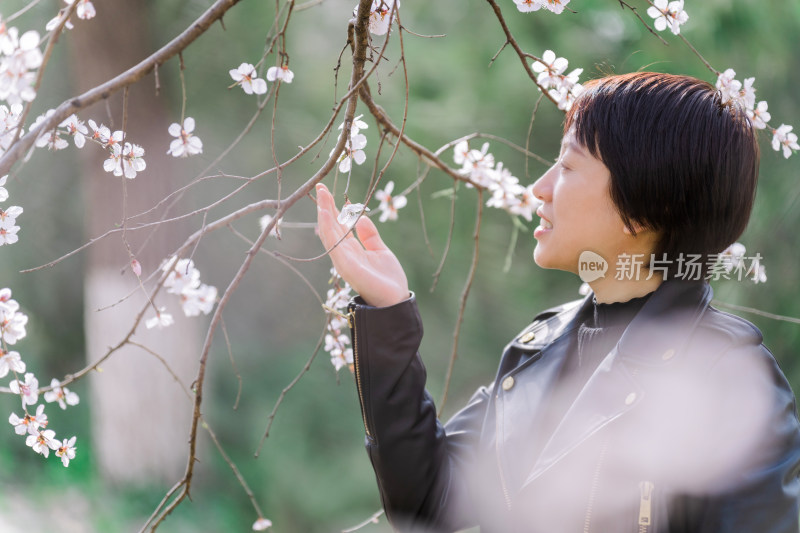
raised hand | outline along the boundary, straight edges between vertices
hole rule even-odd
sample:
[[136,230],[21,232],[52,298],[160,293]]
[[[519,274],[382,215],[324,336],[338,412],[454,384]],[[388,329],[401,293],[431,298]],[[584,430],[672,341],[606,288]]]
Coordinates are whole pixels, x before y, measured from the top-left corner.
[[[394,254],[383,242],[374,223],[366,216],[360,216],[355,228],[358,239],[337,221],[338,212],[333,197],[324,185],[318,184],[316,188],[319,235],[322,242],[329,254],[338,273],[368,304],[379,307],[389,306],[407,299],[409,295],[407,279],[402,267]],[[330,249],[338,243],[337,247]]]

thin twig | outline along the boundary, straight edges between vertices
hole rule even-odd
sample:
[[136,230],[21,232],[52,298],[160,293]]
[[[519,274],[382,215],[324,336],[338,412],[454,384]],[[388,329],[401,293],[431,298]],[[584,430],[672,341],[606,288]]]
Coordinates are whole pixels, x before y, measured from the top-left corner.
[[460,300],[459,310],[453,335],[453,346],[451,355],[445,380],[442,399],[439,405],[438,415],[441,416],[446,402],[455,362],[458,351],[458,344],[461,326],[463,321],[466,304],[470,289],[474,279],[479,257],[479,242],[483,205],[483,190],[478,190],[477,214],[475,228],[473,236],[474,242],[474,247],[472,260],[466,283],[462,292]]

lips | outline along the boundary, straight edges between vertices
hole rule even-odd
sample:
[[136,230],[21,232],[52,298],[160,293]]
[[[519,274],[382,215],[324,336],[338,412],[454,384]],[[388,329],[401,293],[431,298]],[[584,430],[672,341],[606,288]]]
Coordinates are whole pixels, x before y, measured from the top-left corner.
[[537,209],[536,213],[541,219],[540,227],[544,229],[553,229],[553,224],[542,214],[541,209],[542,208],[538,209]]

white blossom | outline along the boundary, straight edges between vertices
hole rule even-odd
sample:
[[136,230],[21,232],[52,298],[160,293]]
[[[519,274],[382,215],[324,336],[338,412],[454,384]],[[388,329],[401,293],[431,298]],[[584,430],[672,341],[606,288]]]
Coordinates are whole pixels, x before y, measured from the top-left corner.
[[55,448],[55,455],[60,458],[64,467],[68,467],[70,460],[74,459],[76,454],[75,441],[76,443],[76,436],[74,436],[69,439],[63,439],[60,445]]
[[405,207],[407,204],[407,198],[404,196],[392,196],[391,194],[394,188],[394,181],[389,181],[386,186],[385,189],[376,191],[375,196],[380,202],[378,209],[381,213],[379,219],[380,222],[384,222],[388,220],[397,220],[398,216],[398,209]]
[[23,410],[26,405],[35,405],[38,400],[38,381],[33,373],[26,373],[24,377],[25,381],[23,382],[18,379],[13,380],[10,384],[9,387],[13,393],[21,396]]
[[337,218],[339,223],[348,227],[348,228],[352,228],[359,216],[363,213],[370,211],[371,210],[361,203],[356,203],[354,204],[347,204],[343,206]]
[[38,434],[29,435],[26,439],[26,445],[33,448],[32,449],[37,453],[41,454],[48,458],[50,450],[57,450],[59,447],[59,443],[55,439],[55,432],[52,430],[44,430],[38,432]]
[[193,134],[195,127],[195,120],[191,117],[186,117],[182,126],[178,123],[172,123],[168,129],[169,134],[177,138],[171,141],[167,154],[171,154],[174,157],[185,157],[202,153],[203,144],[201,139]]
[[73,406],[79,404],[79,396],[65,387],[59,386],[59,379],[53,378],[50,385],[52,390],[44,392],[44,398],[47,403],[57,402],[63,411],[68,405]]
[[755,128],[760,129],[765,129],[771,117],[770,113],[767,111],[768,107],[768,103],[765,101],[760,101],[755,108],[747,110],[747,114]]
[[174,320],[171,314],[165,312],[165,307],[160,307],[156,312],[155,316],[148,319],[145,323],[146,328],[149,329],[155,328],[162,329],[168,327],[174,323]]
[[197,316],[201,313],[208,315],[211,311],[216,301],[217,293],[217,287],[202,284],[197,289],[187,288],[180,294],[182,307],[184,314],[188,317]]
[[15,351],[5,351],[0,347],[0,378],[5,377],[8,373],[10,371],[17,373],[24,373],[26,369],[26,364],[22,361],[19,353]]
[[279,67],[273,66],[268,69],[266,75],[266,80],[273,82],[277,80],[287,83],[291,83],[295,74],[288,68],[288,65],[283,65]]
[[251,64],[247,63],[243,63],[236,69],[232,69],[228,72],[237,85],[240,85],[246,94],[262,94],[266,93],[267,89],[266,81],[257,77],[257,73],[255,67]]
[[[268,214],[259,218],[259,225],[262,233],[272,221],[274,217]],[[280,239],[280,227],[284,218],[280,217],[270,231],[269,235]]]
[[[396,17],[396,11],[400,6],[399,0],[373,0],[370,10],[369,21],[369,32],[375,35],[385,35],[389,30]],[[354,16],[357,12],[357,6],[354,10]],[[393,7],[396,2],[397,6]]]
[[656,30],[662,31],[669,27],[671,32],[677,36],[680,32],[680,26],[689,20],[689,15],[683,10],[684,4],[684,0],[676,0],[668,3],[667,0],[654,0],[653,5],[647,9],[647,14],[654,19],[654,26]]
[[520,12],[530,12],[537,11],[542,7],[542,0],[513,0],[517,8]]
[[791,132],[793,128],[789,125],[783,124],[773,131],[772,146],[774,150],[778,151],[783,150],[783,154],[785,158],[789,158],[792,154],[792,150],[800,150],[800,146],[797,144],[798,139],[797,135]]
[[[4,301],[0,299],[0,338],[8,344],[12,345],[26,336],[26,326],[28,319],[26,315],[19,311],[19,304],[10,298]],[[0,229],[0,235],[2,235],[2,229]],[[10,297],[10,291],[8,293]]]
[[81,148],[85,145],[85,135],[88,135],[88,129],[84,123],[73,113],[58,126],[67,128],[67,133],[72,136],[76,147]]
[[272,526],[272,522],[265,518],[261,517],[255,521],[251,528],[255,531],[262,531]]
[[145,151],[141,146],[126,142],[123,149],[121,158],[122,168],[125,177],[129,179],[135,178],[138,172],[145,171],[146,165],[144,158]]
[[[185,289],[197,289],[200,285],[200,272],[194,266],[194,262],[190,259],[180,259],[175,263],[177,258],[173,256],[162,265],[162,272],[169,272],[163,286],[166,288],[168,293],[180,295]],[[172,269],[173,264],[176,266]]]
[[[91,0],[78,0],[78,6],[76,11],[77,17],[84,20],[88,20],[96,16],[96,11],[94,6]],[[68,4],[73,4],[74,0],[63,0]]]
[[45,406],[42,404],[37,407],[35,416],[27,413],[20,417],[13,413],[9,416],[9,423],[14,426],[15,433],[19,435],[24,435],[27,433],[33,435],[37,435],[39,430],[46,428],[48,422],[48,418],[44,411]]
[[346,142],[345,147],[338,160],[338,168],[340,172],[345,173],[349,172],[352,167],[352,161],[359,165],[363,164],[366,159],[366,155],[363,149],[367,143],[366,136],[360,133],[350,135]]

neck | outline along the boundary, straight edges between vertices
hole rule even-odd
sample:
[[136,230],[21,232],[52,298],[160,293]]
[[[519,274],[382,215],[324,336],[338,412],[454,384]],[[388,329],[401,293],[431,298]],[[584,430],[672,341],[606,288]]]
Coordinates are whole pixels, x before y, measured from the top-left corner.
[[646,270],[643,269],[644,274],[639,279],[623,280],[618,280],[613,276],[607,276],[592,282],[589,284],[593,292],[598,303],[605,303],[624,302],[634,298],[640,297],[654,291],[662,282],[662,277],[654,274],[648,281]]

